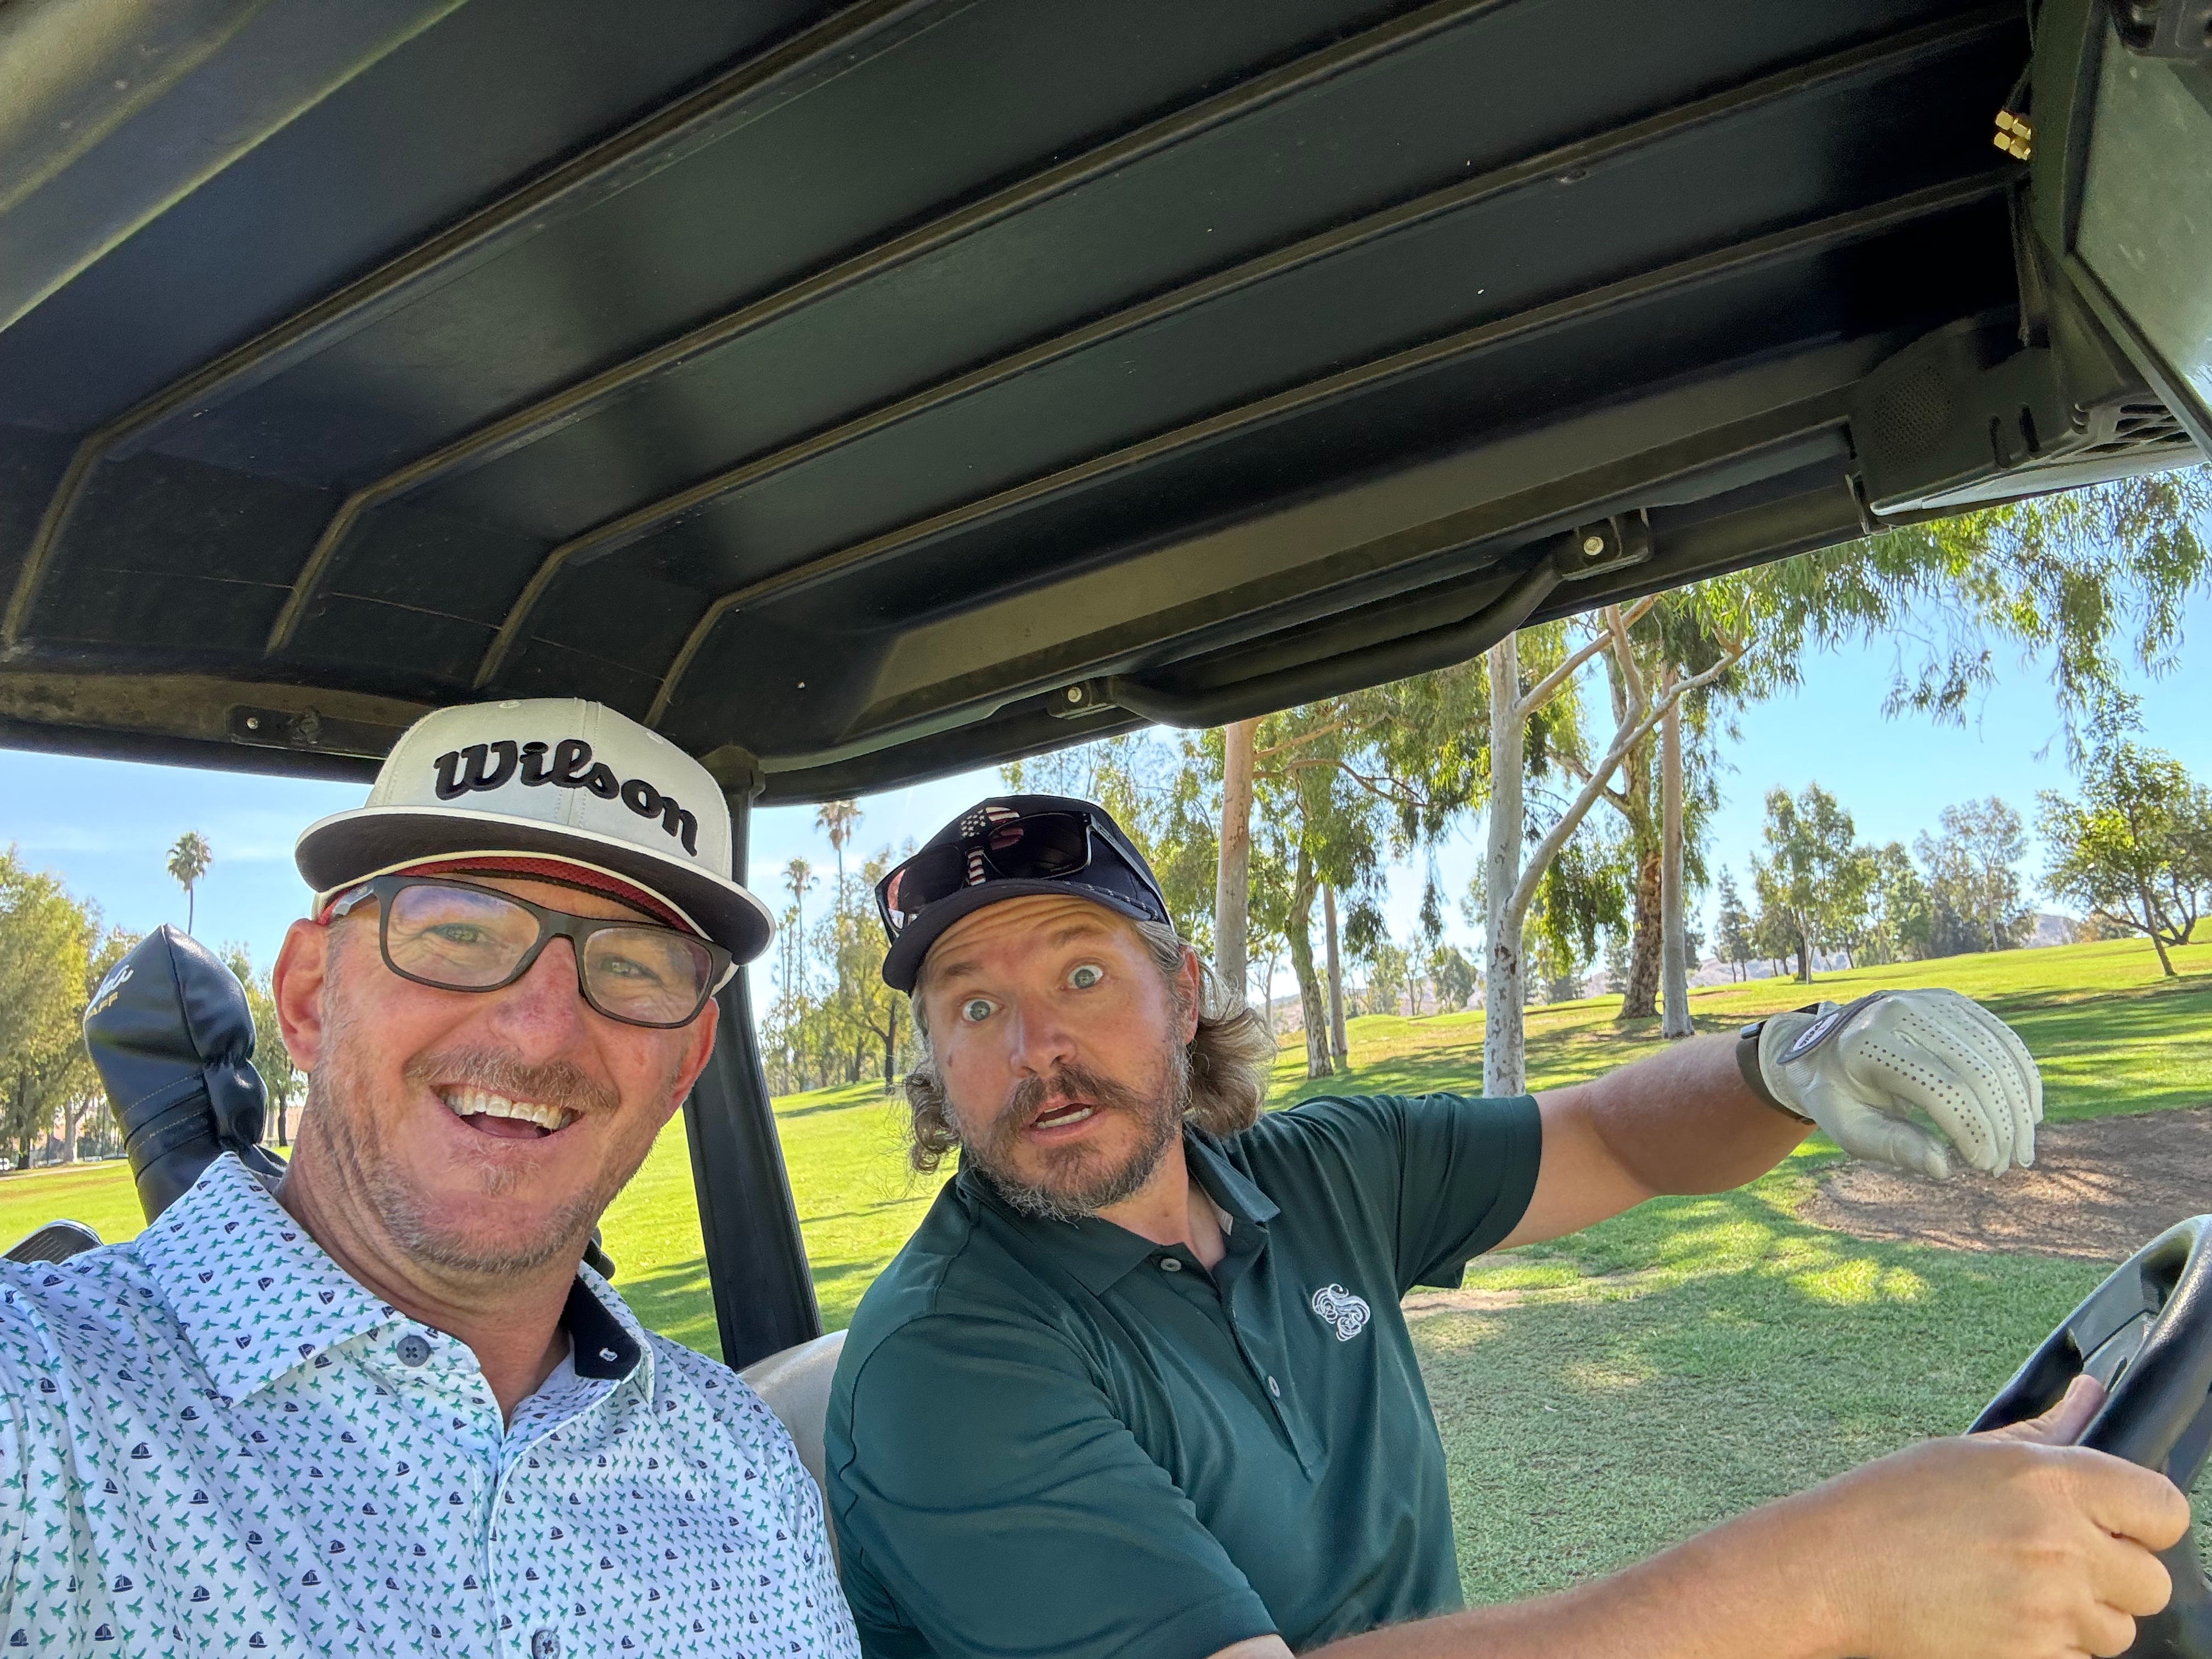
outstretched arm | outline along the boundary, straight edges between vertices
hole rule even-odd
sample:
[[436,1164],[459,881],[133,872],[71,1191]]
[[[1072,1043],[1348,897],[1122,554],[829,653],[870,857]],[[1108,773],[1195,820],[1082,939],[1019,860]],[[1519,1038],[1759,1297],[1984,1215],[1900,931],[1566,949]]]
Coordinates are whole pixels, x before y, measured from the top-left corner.
[[1943,1179],[1955,1158],[1990,1174],[2033,1162],[2035,1127],[2043,1113],[2037,1066],[2019,1037],[1987,1010],[1952,991],[1933,988],[1873,994],[1849,1006],[1773,1016],[1765,1022],[1756,1062],[1765,1088],[1755,1093],[1740,1066],[1734,1035],[1696,1039],[1589,1082],[1538,1095],[1545,1145],[1530,1206],[1506,1245],[1560,1236],[1662,1194],[1709,1193],[1738,1186],[1774,1166],[1816,1122],[1846,1152]]
[[1769,1170],[1807,1135],[1812,1127],[1763,1101],[1748,1088],[1735,1057],[1735,1036],[1692,1038],[1602,1077],[1535,1096],[1544,1132],[1542,1158],[1529,1206],[1504,1246],[1564,1236],[1659,1194],[1708,1193],[1732,1189]]

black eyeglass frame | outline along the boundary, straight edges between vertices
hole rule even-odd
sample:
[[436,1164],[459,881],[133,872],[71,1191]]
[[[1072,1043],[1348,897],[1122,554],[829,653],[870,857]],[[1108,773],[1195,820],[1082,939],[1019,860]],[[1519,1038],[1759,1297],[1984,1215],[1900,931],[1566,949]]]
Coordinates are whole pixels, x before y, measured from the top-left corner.
[[[985,878],[1044,880],[1104,891],[1079,879],[1092,866],[1102,843],[1152,899],[1163,920],[1170,915],[1164,895],[1133,852],[1121,844],[1112,825],[1096,812],[1069,807],[1054,807],[995,821],[956,843],[920,852],[885,873],[872,890],[879,917],[891,944],[933,906],[969,889],[965,881],[909,912],[904,924],[895,921],[886,894],[902,873],[927,855],[951,854],[963,859],[969,852],[979,853],[989,875]],[[1052,874],[1019,875],[1001,869],[989,848],[990,838],[1017,824],[1049,817],[1072,817],[1082,823],[1085,836],[1084,861]]]
[[[510,987],[527,974],[552,939],[565,937],[571,944],[580,998],[594,1012],[623,1024],[650,1030],[682,1030],[696,1020],[708,1001],[728,982],[737,968],[728,950],[702,936],[657,923],[620,918],[591,918],[549,908],[500,890],[449,878],[396,874],[372,878],[352,888],[331,906],[331,921],[337,921],[368,896],[378,899],[379,951],[386,968],[400,978],[432,988],[465,993],[492,992]],[[410,886],[442,887],[486,895],[530,913],[538,924],[538,936],[506,977],[492,984],[457,986],[428,979],[399,967],[390,954],[388,932],[394,896]],[[645,1021],[608,1011],[593,998],[586,976],[584,941],[592,933],[616,927],[656,929],[696,945],[708,952],[711,972],[696,1004],[682,1019],[666,1022]]]

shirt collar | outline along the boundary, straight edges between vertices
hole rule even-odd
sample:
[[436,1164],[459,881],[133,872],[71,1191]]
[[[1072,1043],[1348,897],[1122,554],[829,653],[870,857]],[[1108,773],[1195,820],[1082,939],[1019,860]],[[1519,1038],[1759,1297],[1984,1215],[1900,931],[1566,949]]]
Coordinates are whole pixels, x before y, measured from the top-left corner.
[[[405,1316],[346,1274],[234,1154],[226,1153],[140,1235],[135,1248],[219,1394],[234,1402],[302,1365],[327,1364],[326,1350]],[[580,1377],[620,1379],[634,1372],[649,1404],[653,1382],[650,1346],[635,1316],[598,1275],[584,1269],[572,1285],[562,1319],[572,1343],[574,1368]]]
[[[1027,1217],[1014,1210],[981,1173],[963,1163],[956,1182],[969,1203],[987,1206],[1026,1237],[1053,1253],[1071,1273],[1093,1294],[1102,1293],[1161,1248],[1133,1232],[1095,1216],[1069,1223]],[[1265,1224],[1279,1213],[1278,1207],[1228,1158],[1220,1141],[1187,1126],[1183,1136],[1186,1162],[1191,1176],[1236,1224],[1231,1234],[1250,1228],[1251,1249],[1265,1240]]]
[[296,1368],[319,1360],[326,1349],[401,1317],[398,1311],[349,1277],[233,1154],[226,1153],[208,1167],[194,1185],[139,1235],[136,1249],[215,1386],[229,1401],[240,1400]]
[[571,1287],[561,1322],[570,1336],[573,1369],[580,1378],[619,1380],[634,1373],[647,1404],[651,1405],[654,1378],[652,1350],[641,1324],[604,1279],[589,1269],[581,1269]]
[[1215,1202],[1237,1222],[1261,1229],[1279,1214],[1279,1207],[1252,1182],[1230,1155],[1233,1144],[1191,1128],[1185,1134],[1186,1158],[1192,1174]]

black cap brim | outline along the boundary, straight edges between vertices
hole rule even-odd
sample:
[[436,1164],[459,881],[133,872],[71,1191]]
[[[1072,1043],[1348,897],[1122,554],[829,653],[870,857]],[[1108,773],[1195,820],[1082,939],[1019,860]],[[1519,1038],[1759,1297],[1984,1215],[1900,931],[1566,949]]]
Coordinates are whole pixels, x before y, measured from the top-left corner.
[[883,963],[882,978],[890,988],[910,995],[925,957],[937,939],[959,921],[989,904],[1026,896],[1054,896],[1085,899],[1135,921],[1159,922],[1162,918],[1118,894],[1071,879],[997,879],[967,887],[927,906],[893,941]]

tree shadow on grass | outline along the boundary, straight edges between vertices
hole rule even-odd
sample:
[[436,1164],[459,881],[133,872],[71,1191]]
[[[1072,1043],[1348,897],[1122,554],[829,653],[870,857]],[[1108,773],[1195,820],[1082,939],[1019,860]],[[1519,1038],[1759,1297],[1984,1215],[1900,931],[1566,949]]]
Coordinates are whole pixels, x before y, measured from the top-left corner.
[[1548,1591],[1630,1563],[1737,1513],[1926,1436],[1957,1432],[2106,1269],[2089,1264],[1868,1243],[1795,1219],[1807,1178],[1795,1170],[1722,1197],[1663,1200],[1560,1244],[1486,1259],[1468,1274],[1474,1297],[1414,1297],[1407,1308],[1448,1455],[1463,1581],[1471,1602]]

